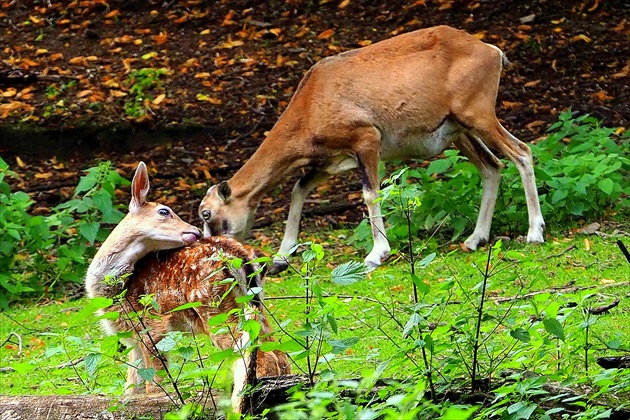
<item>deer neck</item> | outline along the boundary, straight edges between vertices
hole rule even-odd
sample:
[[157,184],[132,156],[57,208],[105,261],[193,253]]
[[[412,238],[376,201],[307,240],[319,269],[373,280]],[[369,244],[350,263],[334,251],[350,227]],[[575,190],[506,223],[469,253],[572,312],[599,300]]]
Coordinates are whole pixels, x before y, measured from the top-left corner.
[[229,181],[233,196],[240,201],[245,201],[250,208],[256,208],[267,193],[276,187],[296,170],[310,164],[311,159],[307,158],[308,152],[297,149],[291,143],[300,143],[292,140],[298,137],[290,135],[291,130],[284,130],[275,126],[257,150],[243,166]]
[[97,252],[87,271],[86,278],[86,289],[90,297],[114,297],[123,291],[126,281],[126,277],[132,273],[136,263],[150,252],[137,235],[133,235],[129,225],[121,222],[113,231]]

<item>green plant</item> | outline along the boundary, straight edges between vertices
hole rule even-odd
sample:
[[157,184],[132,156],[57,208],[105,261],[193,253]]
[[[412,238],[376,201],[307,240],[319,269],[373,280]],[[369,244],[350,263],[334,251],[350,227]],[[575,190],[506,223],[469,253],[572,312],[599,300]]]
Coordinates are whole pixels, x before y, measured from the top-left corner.
[[81,282],[90,258],[95,252],[93,244],[105,238],[109,231],[107,224],[117,223],[124,215],[113,205],[114,191],[120,185],[129,184],[113,168],[111,162],[103,162],[97,167],[88,169],[86,175],[81,178],[72,199],[51,209],[51,214],[46,217],[40,215],[32,216],[28,212],[34,201],[23,191],[11,192],[9,184],[4,180],[5,176],[16,176],[9,169],[7,164],[0,158],[0,307],[6,308],[9,302],[32,294],[36,296],[50,292],[60,282]]
[[149,93],[156,90],[162,89],[162,84],[160,78],[164,75],[169,74],[169,70],[162,68],[158,69],[152,68],[143,68],[139,70],[135,69],[131,71],[125,83],[129,89],[130,98],[124,104],[124,112],[128,117],[136,119],[144,116],[149,109],[149,103],[153,98]]

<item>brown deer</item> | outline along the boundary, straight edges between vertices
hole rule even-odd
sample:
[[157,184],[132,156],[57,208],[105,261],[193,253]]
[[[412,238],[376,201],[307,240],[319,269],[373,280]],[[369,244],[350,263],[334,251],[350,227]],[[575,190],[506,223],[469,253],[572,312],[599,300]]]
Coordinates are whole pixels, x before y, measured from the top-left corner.
[[288,106],[257,151],[232,178],[210,188],[201,203],[199,213],[204,222],[204,234],[223,234],[243,240],[252,226],[256,209],[264,195],[301,167],[312,169],[294,185],[285,233],[278,255],[274,261],[274,272],[287,268],[286,257],[297,243],[301,214],[305,198],[318,184],[335,174],[358,167],[362,175],[363,191],[374,238],[374,247],[364,261],[374,268],[389,256],[390,249],[377,196],[380,184],[378,173],[379,161],[416,158],[429,160],[452,144],[478,168],[482,179],[483,193],[476,226],[472,234],[464,243],[468,249],[474,250],[488,241],[503,163],[495,155],[505,156],[516,165],[523,181],[529,216],[528,243],[543,242],[544,222],[537,193],[531,152],[528,146],[509,133],[496,118],[495,109],[500,77],[505,57],[497,47],[484,43],[470,34],[447,26],[437,26],[404,34],[358,49],[322,59],[305,74]]
[[[167,332],[172,330],[207,334],[218,348],[223,350],[233,348],[244,356],[235,363],[235,381],[232,401],[235,409],[242,409],[242,392],[247,382],[247,376],[256,362],[256,376],[275,376],[291,372],[288,356],[280,352],[257,352],[254,360],[244,354],[250,346],[248,334],[236,331],[238,317],[234,310],[241,306],[235,299],[250,292],[251,288],[262,288],[265,268],[256,261],[260,256],[253,248],[243,245],[231,238],[215,237],[198,240],[201,236],[200,230],[180,219],[169,207],[145,200],[150,186],[146,166],[141,161],[132,180],[132,197],[128,213],[103,243],[89,267],[86,276],[86,289],[89,296],[114,298],[121,295],[107,311],[118,311],[121,315],[116,319],[103,319],[102,323],[107,333],[112,335],[122,331],[132,331],[134,336],[123,341],[130,348],[126,393],[155,392],[161,389],[158,376],[141,388],[142,379],[138,373],[138,364],[158,371],[164,368],[167,359],[155,347]],[[263,312],[262,291],[250,301],[250,309],[246,310],[246,319],[257,319],[261,324],[261,336],[268,341],[271,328]],[[229,333],[217,335],[210,333],[208,321],[212,316],[228,312]],[[142,296],[151,295],[157,304],[157,309],[150,305],[146,307],[140,303]],[[176,308],[190,302],[200,302],[201,306],[170,312]],[[229,263],[234,258],[240,259],[241,265]],[[141,318],[131,315],[145,313]]]

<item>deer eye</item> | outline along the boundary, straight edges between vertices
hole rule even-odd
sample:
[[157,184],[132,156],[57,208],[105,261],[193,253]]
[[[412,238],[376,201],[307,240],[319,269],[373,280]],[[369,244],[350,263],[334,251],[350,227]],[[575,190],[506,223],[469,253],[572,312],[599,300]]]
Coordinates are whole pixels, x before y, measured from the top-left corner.
[[170,211],[168,209],[164,208],[160,208],[158,211],[158,214],[162,216],[166,216],[170,215]]

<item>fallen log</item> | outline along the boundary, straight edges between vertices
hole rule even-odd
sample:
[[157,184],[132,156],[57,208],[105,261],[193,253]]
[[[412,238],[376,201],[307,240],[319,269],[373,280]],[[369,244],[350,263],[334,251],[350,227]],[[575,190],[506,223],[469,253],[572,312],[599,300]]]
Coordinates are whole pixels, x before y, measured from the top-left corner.
[[[128,400],[98,395],[36,396],[0,396],[0,420],[46,420],[50,419],[73,420],[120,420],[132,418],[147,418],[162,419],[166,414],[180,408],[168,395],[157,394],[134,397]],[[532,398],[544,409],[559,407],[563,408],[565,414],[578,415],[584,408],[575,405],[576,400],[611,408],[611,419],[630,419],[630,410],[611,406],[609,402],[589,400],[588,395],[591,391],[588,387],[573,389],[549,380],[543,387],[546,394]],[[288,402],[290,395],[286,392],[295,386],[302,385],[304,389],[310,388],[308,377],[304,375],[288,375],[280,377],[259,378],[252,394],[246,401],[246,412],[260,415],[264,410]],[[487,404],[497,396],[488,391],[470,394],[468,389],[454,389],[439,397],[457,403]],[[203,414],[212,419],[216,414],[214,402],[218,400],[219,394],[214,390],[212,393],[200,393],[190,398],[187,402],[203,404]],[[367,391],[367,398],[373,402],[382,401],[383,396],[379,394],[391,380],[381,378],[371,390]],[[347,389],[340,394],[344,397],[353,398],[357,396],[354,390]],[[550,396],[562,397],[557,399],[541,398]],[[526,372],[525,376],[538,375]],[[351,379],[359,382],[359,377]]]
[[[0,420],[47,420],[51,419],[76,420],[120,420],[132,418],[149,418],[160,419],[164,417],[166,413],[171,412],[179,408],[178,404],[165,394],[154,394],[137,396],[132,398],[106,396],[100,395],[50,395],[46,396],[36,395],[14,396],[0,395]],[[247,412],[260,413],[265,409],[284,403],[288,400],[286,391],[298,384],[309,382],[305,375],[289,375],[281,377],[258,378],[256,387],[251,397],[247,399]],[[190,398],[187,402],[201,404],[204,408],[204,414],[212,418],[215,412],[215,403],[221,397],[217,391],[210,393],[200,393]],[[226,394],[223,398],[230,398]]]

